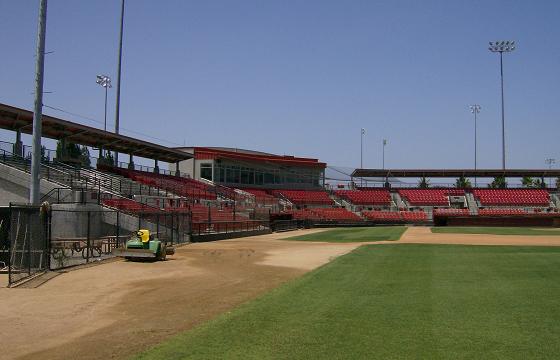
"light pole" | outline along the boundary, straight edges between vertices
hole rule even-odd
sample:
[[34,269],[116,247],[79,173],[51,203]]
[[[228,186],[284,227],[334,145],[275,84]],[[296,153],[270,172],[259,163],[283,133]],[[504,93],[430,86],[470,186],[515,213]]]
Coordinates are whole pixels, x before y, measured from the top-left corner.
[[[546,160],[545,158],[545,163],[549,165],[549,170],[553,169],[552,168],[552,165],[555,164],[556,159],[552,158],[547,158]],[[552,189],[552,178],[550,175],[549,179],[550,185],[549,185]]]
[[382,145],[383,143],[382,151],[383,149],[382,154],[382,168],[384,171],[385,167],[385,147],[387,144],[387,140],[385,139],[383,139]]
[[107,90],[112,87],[111,82],[111,78],[106,75],[97,75],[96,79],[96,83],[105,88],[105,102],[104,127],[105,132],[107,129]]
[[497,41],[495,42],[489,42],[489,47],[488,49],[492,52],[498,52],[500,55],[500,65],[501,87],[501,97],[502,131],[502,168],[504,171],[506,166],[505,151],[505,126],[504,103],[504,97],[503,74],[503,53],[511,52],[516,49],[515,41]]
[[35,96],[32,129],[32,136],[33,142],[32,149],[31,170],[29,203],[33,205],[40,205],[40,184],[41,170],[40,166],[41,158],[42,117],[43,97],[44,71],[45,40],[46,34],[47,8],[47,0],[40,0],[39,9],[36,57],[35,80]]
[[[474,115],[474,169],[477,170],[477,114],[480,113],[481,107],[480,105],[476,104],[472,105],[470,105],[470,110]],[[477,178],[475,175],[475,187],[477,187]]]
[[[119,46],[118,64],[117,73],[117,81],[116,98],[115,121],[115,133],[119,135],[120,115],[120,100],[121,78],[122,52],[124,16],[125,4],[125,0],[121,0],[121,10],[120,23]],[[118,153],[119,152],[115,151],[115,167],[118,167]]]
[[[363,169],[363,136],[364,136],[366,131],[365,130],[364,128],[361,128],[361,133],[360,150],[360,168]],[[362,187],[363,185],[363,178],[360,178],[360,181]]]
[[[108,130],[107,129],[107,100],[108,88],[112,88],[111,82],[111,78],[106,75],[97,75],[96,79],[96,83],[105,88],[105,92],[104,113],[104,131]],[[99,159],[101,159],[103,155],[103,151],[102,146],[99,146]]]

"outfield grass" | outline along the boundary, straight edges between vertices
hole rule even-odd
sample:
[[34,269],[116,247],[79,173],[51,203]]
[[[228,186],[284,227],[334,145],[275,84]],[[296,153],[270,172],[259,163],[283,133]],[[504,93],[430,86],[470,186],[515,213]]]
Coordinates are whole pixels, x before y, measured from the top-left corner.
[[470,234],[480,234],[503,235],[516,235],[543,236],[560,235],[560,231],[553,228],[544,229],[524,227],[451,227],[446,226],[442,227],[434,227],[430,230],[434,233],[447,233]]
[[392,244],[365,246],[269,293],[191,331],[186,332],[140,355],[137,359],[406,359],[507,359],[556,358],[560,350],[560,248],[544,247],[528,247]]
[[368,227],[346,228],[334,229],[316,233],[292,237],[283,240],[311,241],[338,242],[342,243],[349,242],[385,241],[390,241],[399,240],[401,236],[407,228],[403,226],[379,226],[377,227]]

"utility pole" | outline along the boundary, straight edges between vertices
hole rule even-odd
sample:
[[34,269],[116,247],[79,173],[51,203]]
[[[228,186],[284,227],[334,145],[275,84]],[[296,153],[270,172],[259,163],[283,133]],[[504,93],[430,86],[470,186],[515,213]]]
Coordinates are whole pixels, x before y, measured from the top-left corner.
[[[119,47],[118,65],[117,72],[117,78],[116,99],[115,122],[115,133],[119,135],[119,126],[120,104],[121,75],[122,51],[123,34],[124,14],[125,4],[125,0],[121,0],[121,15],[120,24]],[[115,167],[118,167],[118,153],[119,152],[115,151]]]
[[47,0],[40,0],[39,11],[36,56],[35,98],[34,105],[32,143],[31,178],[30,185],[29,203],[33,205],[39,205],[40,201],[40,182],[41,150],[42,124],[43,91],[44,75],[44,66],[45,44],[46,30],[47,8]]

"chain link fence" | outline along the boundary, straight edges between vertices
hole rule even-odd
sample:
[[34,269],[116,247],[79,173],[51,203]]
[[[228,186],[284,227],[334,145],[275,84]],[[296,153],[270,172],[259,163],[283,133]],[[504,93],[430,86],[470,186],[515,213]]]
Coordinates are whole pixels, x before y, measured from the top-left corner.
[[184,243],[189,241],[190,229],[189,214],[144,213],[133,215],[124,212],[113,210],[101,210],[97,208],[89,210],[81,208],[82,209],[52,209],[49,218],[48,235],[50,247],[50,269],[54,270],[98,261],[113,257],[112,250],[123,246],[130,237],[139,229],[148,229],[155,237],[169,245]]
[[[48,249],[48,243],[46,233],[46,224],[47,216],[46,212],[42,212],[40,207],[36,206],[11,204],[8,211],[10,215],[2,217],[2,228],[3,237],[7,235],[9,237],[8,262],[7,266],[9,275],[8,280],[9,285],[19,282],[47,270],[49,266]],[[5,221],[9,217],[9,227],[4,231]]]

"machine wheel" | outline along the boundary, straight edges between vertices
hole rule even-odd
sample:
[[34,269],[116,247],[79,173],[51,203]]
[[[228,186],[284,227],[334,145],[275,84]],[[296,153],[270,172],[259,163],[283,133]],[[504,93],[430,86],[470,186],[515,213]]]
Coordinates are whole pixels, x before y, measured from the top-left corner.
[[161,261],[165,261],[166,259],[166,246],[164,245],[160,245],[160,253],[158,257],[158,260]]

